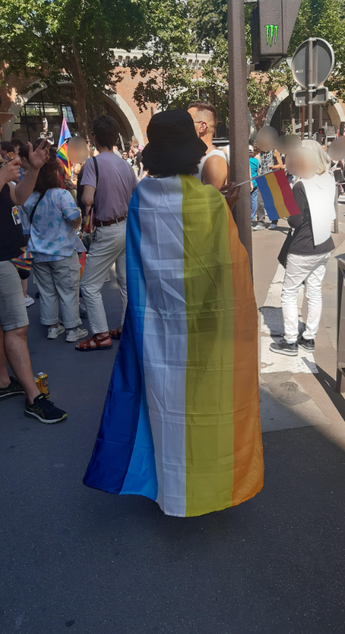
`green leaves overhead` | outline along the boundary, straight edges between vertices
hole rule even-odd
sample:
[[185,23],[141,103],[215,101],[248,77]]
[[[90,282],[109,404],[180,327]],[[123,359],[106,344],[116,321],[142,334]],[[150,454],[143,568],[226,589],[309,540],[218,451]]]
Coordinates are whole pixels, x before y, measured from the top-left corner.
[[0,42],[0,58],[6,63],[5,78],[12,74],[23,74],[33,79],[43,81],[49,86],[53,86],[62,80],[70,80],[74,87],[76,112],[81,133],[86,134],[86,103],[97,104],[106,90],[115,88],[117,82],[121,80],[121,73],[113,74],[114,65],[111,48],[115,47],[131,49],[148,36],[142,26],[145,4],[139,0],[7,0],[0,5],[0,27],[2,36]]
[[[227,0],[4,0],[0,5],[0,58],[5,64],[5,83],[10,74],[25,75],[33,81],[44,82],[49,86],[56,86],[61,80],[70,81],[74,88],[74,102],[79,128],[82,134],[87,135],[86,103],[97,106],[101,101],[105,92],[115,90],[123,75],[123,69],[115,67],[112,48],[145,49],[144,55],[130,62],[132,76],[137,80],[134,97],[141,110],[156,102],[164,109],[184,105],[198,96],[216,102],[222,121],[226,120],[228,109],[228,97]],[[325,38],[334,46],[337,67],[327,85],[345,100],[345,57],[343,53],[345,38],[345,0],[303,0],[290,45],[290,55],[300,43],[311,35]],[[271,91],[279,86],[286,86],[291,94],[293,87],[292,76],[285,63],[266,74],[260,73],[248,79],[249,102],[253,111],[257,112],[269,103]],[[186,57],[191,54],[210,53],[210,61],[203,66],[202,75],[195,79],[195,66]],[[250,19],[251,5],[245,3],[247,57],[250,62]]]

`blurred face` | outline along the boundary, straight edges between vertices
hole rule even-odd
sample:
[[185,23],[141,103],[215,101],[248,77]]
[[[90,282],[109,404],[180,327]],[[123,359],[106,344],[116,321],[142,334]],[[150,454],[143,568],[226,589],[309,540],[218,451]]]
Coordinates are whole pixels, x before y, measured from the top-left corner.
[[130,159],[134,158],[135,154],[133,150],[131,148],[129,151],[129,158],[132,158]]
[[197,108],[192,107],[188,111],[191,116],[193,120],[196,132],[199,138],[203,136],[207,133],[208,125],[206,121],[201,117],[200,113],[197,109]]
[[127,160],[128,156],[128,153],[127,152],[123,152],[122,154],[122,158],[125,160]]
[[308,179],[312,178],[316,173],[317,168],[316,163],[316,158],[313,152],[309,149],[305,148],[300,149],[295,151],[288,152],[286,159],[286,168],[289,173],[293,175],[297,176],[301,178]]
[[17,156],[19,153],[20,146],[19,145],[15,145],[14,148],[14,152]]

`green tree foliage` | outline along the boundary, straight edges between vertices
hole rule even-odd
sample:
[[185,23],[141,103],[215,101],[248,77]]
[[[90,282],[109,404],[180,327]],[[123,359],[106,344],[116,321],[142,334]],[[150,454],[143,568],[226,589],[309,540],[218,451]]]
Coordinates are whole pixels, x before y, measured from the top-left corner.
[[146,9],[146,21],[149,36],[144,54],[137,59],[129,62],[132,77],[140,77],[134,93],[134,97],[141,111],[150,103],[158,104],[163,111],[175,103],[178,95],[189,89],[193,75],[193,69],[189,66],[186,56],[194,44],[193,35],[188,27],[188,5],[178,0],[149,0]]
[[[216,102],[221,120],[225,121],[228,108],[228,90],[227,69],[228,57],[227,38],[227,0],[189,0],[188,5],[191,31],[196,34],[197,44],[199,52],[211,53],[211,58],[204,69],[202,79],[198,82],[193,82],[184,93],[176,96],[174,105],[183,104],[190,98],[196,98],[197,87],[203,98]],[[345,31],[345,0],[303,0],[291,40],[289,54],[292,55],[298,45],[310,36],[323,38],[332,44],[335,53],[336,65],[332,76],[326,84],[340,98],[345,100],[345,57],[344,53]],[[248,101],[252,112],[258,112],[269,104],[271,93],[279,87],[287,87],[290,98],[290,105],[292,105],[292,93],[295,87],[291,72],[284,60],[279,66],[266,73],[261,72],[250,75],[248,79]],[[246,47],[248,63],[251,57],[250,15],[252,8],[250,3],[244,6],[246,23]]]
[[143,25],[143,17],[146,4],[143,0],[6,0],[0,4],[0,58],[5,64],[5,80],[10,74],[23,75],[39,82],[44,82],[48,87],[55,86],[62,80],[72,82],[74,89],[74,103],[79,130],[83,136],[87,136],[87,103],[96,105],[105,90],[114,90],[117,82],[121,80],[121,73],[113,74],[114,65],[111,48],[115,47],[131,49],[146,35]]

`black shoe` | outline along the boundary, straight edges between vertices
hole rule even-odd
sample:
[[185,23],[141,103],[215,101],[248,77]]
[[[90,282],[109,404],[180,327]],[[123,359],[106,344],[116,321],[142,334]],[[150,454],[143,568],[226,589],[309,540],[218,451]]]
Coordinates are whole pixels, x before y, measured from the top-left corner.
[[44,394],[41,394],[35,398],[31,406],[27,398],[25,405],[25,416],[32,418],[37,418],[40,422],[49,424],[61,422],[67,418],[67,413],[62,410],[55,407],[53,403],[45,398]]
[[298,356],[298,347],[297,342],[295,343],[287,343],[284,338],[281,342],[277,343],[272,343],[270,346],[270,350],[273,352],[289,356]]
[[298,340],[298,345],[308,352],[314,352],[315,350],[315,340],[313,339],[308,340],[304,339],[303,334]]
[[0,399],[3,399],[8,398],[12,396],[23,394],[25,394],[25,390],[23,388],[15,378],[11,377],[10,378],[10,384],[5,388],[0,388]]

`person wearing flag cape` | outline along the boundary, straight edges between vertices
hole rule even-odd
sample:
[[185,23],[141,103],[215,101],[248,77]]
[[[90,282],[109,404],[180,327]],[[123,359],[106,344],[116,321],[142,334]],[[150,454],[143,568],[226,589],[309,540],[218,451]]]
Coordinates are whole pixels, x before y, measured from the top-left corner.
[[[285,275],[282,288],[281,301],[284,325],[284,338],[269,345],[272,352],[289,356],[297,356],[300,348],[308,352],[315,352],[315,340],[318,330],[322,312],[322,284],[334,244],[331,234],[332,222],[336,218],[335,203],[335,179],[329,172],[330,160],[318,142],[310,140],[303,140],[301,149],[287,156],[287,170],[301,177],[293,188],[294,199],[301,213],[289,216],[288,221],[294,232],[289,241]],[[298,321],[298,293],[304,283],[308,309],[306,324],[303,334],[299,336]]]
[[[238,232],[225,198],[211,185],[204,186],[194,175],[207,146],[197,137],[191,116],[184,110],[161,112],[151,119],[147,132],[149,142],[143,152],[144,167],[150,173],[136,188],[129,206],[127,233],[127,261],[128,305],[123,332],[92,457],[84,478],[85,485],[113,493],[142,495],[156,501],[165,514],[183,517],[200,515],[237,505],[255,496],[263,487],[263,460],[259,406],[257,340],[257,315],[248,256],[238,237]],[[231,207],[237,198],[234,185],[229,185],[228,201]]]

